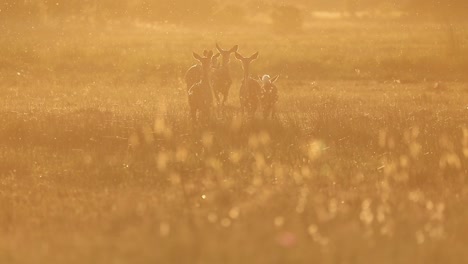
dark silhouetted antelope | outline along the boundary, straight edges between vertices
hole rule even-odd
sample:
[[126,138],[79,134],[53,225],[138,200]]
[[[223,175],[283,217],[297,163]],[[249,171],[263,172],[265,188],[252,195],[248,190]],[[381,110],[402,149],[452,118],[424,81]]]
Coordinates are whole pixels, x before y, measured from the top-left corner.
[[[195,83],[200,82],[203,74],[203,69],[201,64],[197,63],[189,68],[186,73],[185,76],[185,81],[187,86],[187,90],[191,88]],[[218,60],[217,62],[218,57],[222,54],[218,53],[213,56],[212,61],[212,66],[214,70],[219,67],[219,66]],[[208,51],[204,49],[203,56],[206,56]]]
[[235,57],[242,62],[244,74],[239,94],[240,98],[240,104],[241,110],[244,115],[245,111],[252,117],[255,113],[258,107],[259,100],[260,94],[260,90],[261,88],[259,84],[255,79],[251,78],[249,73],[250,65],[252,61],[258,58],[258,52],[247,58],[244,57],[237,52],[236,51]]
[[223,50],[216,42],[216,47],[218,51],[221,55],[221,66],[213,71],[212,79],[212,83],[213,91],[218,102],[218,104],[224,105],[227,99],[232,82],[229,65],[230,61],[231,54],[237,51],[238,45],[233,46],[230,50]]
[[278,80],[279,76],[279,75],[276,76],[272,78],[271,79],[269,75],[264,75],[261,79],[262,84],[261,88],[261,92],[260,99],[263,110],[263,114],[264,118],[275,118],[276,112],[276,104],[278,100],[278,91],[276,86],[274,83]]
[[194,84],[189,88],[188,93],[188,98],[191,115],[193,121],[197,121],[197,113],[198,115],[198,119],[206,122],[209,118],[213,101],[212,90],[210,80],[210,75],[212,67],[212,61],[213,55],[212,51],[208,51],[204,53],[205,57],[201,57],[201,56],[194,52],[193,53],[193,57],[199,61],[202,69],[202,76],[200,81]]

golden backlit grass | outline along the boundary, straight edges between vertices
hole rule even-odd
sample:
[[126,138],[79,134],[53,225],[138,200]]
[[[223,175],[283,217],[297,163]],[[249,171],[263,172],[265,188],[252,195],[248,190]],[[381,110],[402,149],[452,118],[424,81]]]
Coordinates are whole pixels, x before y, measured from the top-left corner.
[[[12,33],[2,40],[2,55],[0,111],[0,263],[419,263],[466,263],[468,189],[466,185],[468,153],[468,87],[461,79],[464,61],[447,57],[443,45],[422,41],[433,38],[422,28],[414,39],[393,26],[392,34],[381,35],[376,28],[362,38],[350,34],[343,25],[338,29],[332,24],[323,26],[321,33],[283,38],[265,33],[255,38],[238,33],[208,34],[204,38],[191,31],[172,30],[166,35],[158,31],[92,31],[91,36],[81,31],[74,35],[45,32],[17,37]],[[280,93],[278,120],[243,120],[238,112],[239,64],[232,60],[235,81],[225,114],[206,127],[195,127],[190,124],[182,74],[191,64],[190,51],[212,46],[217,39],[226,45],[237,43],[248,52],[260,49],[261,58],[251,66],[254,73],[281,74],[285,77],[278,82]],[[386,58],[402,65],[390,69],[375,63],[376,58]],[[353,26],[352,32],[368,32],[366,26]],[[427,65],[406,64],[423,58]],[[395,54],[403,51],[402,60]],[[445,72],[445,66],[455,70]]]

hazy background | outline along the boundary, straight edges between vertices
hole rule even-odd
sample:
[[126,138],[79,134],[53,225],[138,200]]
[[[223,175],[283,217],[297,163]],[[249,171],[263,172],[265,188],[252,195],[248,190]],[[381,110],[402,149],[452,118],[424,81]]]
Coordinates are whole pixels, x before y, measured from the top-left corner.
[[[319,1],[219,1],[213,0],[191,1],[180,0],[168,1],[159,0],[111,1],[42,1],[36,0],[4,1],[0,5],[0,18],[3,37],[0,44],[3,64],[17,68],[10,74],[16,74],[18,70],[29,71],[39,79],[45,76],[44,72],[66,74],[75,70],[113,74],[116,70],[129,72],[138,69],[139,74],[129,81],[141,82],[156,76],[173,79],[181,76],[192,61],[189,52],[212,47],[215,41],[225,45],[241,44],[241,51],[250,52],[261,49],[262,59],[256,64],[259,71],[274,71],[291,78],[324,79],[361,79],[448,80],[465,80],[468,66],[466,20],[465,12],[468,7],[467,1],[422,1],[418,0],[384,1],[347,0]],[[118,36],[127,38],[124,43],[115,41]],[[4,68],[4,75],[13,67]],[[239,67],[234,66],[234,71],[239,74]]]
[[[309,263],[350,264],[367,263],[410,264],[468,263],[468,210],[468,37],[466,1],[409,0],[405,1],[221,1],[209,0],[137,1],[110,0],[0,1],[0,263],[14,264],[33,263]],[[226,108],[205,127],[190,123],[184,74],[195,62],[191,53],[214,48],[217,41],[225,50],[238,43],[240,53],[246,56],[258,51],[260,57],[251,64],[251,76],[279,74],[277,120],[264,120],[258,112],[253,121],[243,118],[239,110],[239,90],[243,73],[239,61],[231,57],[232,85]]]
[[440,19],[451,20],[466,19],[464,12],[468,6],[467,1],[459,0],[438,1],[434,0],[342,0],[301,0],[282,1],[278,0],[265,1],[259,0],[222,1],[212,0],[189,1],[185,0],[166,1],[162,0],[135,0],[131,1],[119,0],[114,1],[106,0],[100,1],[96,0],[74,1],[58,0],[54,1],[42,0],[36,0],[14,1],[4,0],[1,4],[2,19],[18,19],[24,22],[29,21],[35,22],[39,21],[46,22],[50,20],[67,20],[90,21],[98,23],[105,23],[109,20],[138,20],[148,22],[156,22],[182,24],[190,23],[213,24],[212,22],[241,26],[245,23],[253,23],[260,17],[268,17],[275,21],[275,13],[297,12],[305,20],[311,19],[322,13],[327,13],[334,16],[376,18],[399,16],[412,20],[417,19],[427,19],[435,15]]

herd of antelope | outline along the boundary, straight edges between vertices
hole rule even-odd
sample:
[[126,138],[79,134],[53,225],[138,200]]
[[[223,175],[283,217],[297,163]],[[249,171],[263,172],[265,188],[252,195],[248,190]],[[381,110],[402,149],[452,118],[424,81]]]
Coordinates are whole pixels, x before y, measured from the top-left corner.
[[[275,118],[275,107],[278,100],[278,93],[277,88],[274,83],[278,80],[278,75],[272,78],[268,75],[264,75],[260,78],[252,78],[249,71],[251,63],[258,58],[258,51],[249,57],[245,57],[238,53],[238,46],[236,45],[228,50],[224,50],[216,43],[216,48],[219,53],[213,54],[212,50],[205,50],[202,57],[193,51],[193,57],[200,62],[190,67],[185,75],[185,79],[187,86],[188,100],[190,109],[191,117],[194,121],[199,120],[206,121],[210,117],[213,104],[213,94],[217,103],[220,107],[224,106],[228,97],[230,88],[232,84],[232,79],[229,65],[231,54],[234,54],[237,59],[242,62],[243,74],[243,78],[239,93],[240,99],[240,108],[243,115],[248,114],[249,117],[253,117],[258,108],[262,108],[264,118]],[[218,57],[221,57],[221,63],[218,63]]]

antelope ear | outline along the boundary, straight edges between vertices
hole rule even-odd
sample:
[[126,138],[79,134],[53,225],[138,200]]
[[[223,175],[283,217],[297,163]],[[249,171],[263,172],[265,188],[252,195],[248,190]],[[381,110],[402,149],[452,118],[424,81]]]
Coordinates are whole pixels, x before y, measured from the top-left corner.
[[236,45],[232,47],[229,51],[230,53],[235,52],[237,52],[238,48],[238,45]]
[[218,43],[216,43],[216,47],[219,52],[222,53],[224,50],[220,47]]
[[277,81],[279,77],[279,75],[277,75],[271,79],[272,84],[273,83]]
[[201,56],[194,52],[193,53],[193,57],[196,59],[200,61],[202,58]]
[[243,60],[245,58],[236,51],[235,54],[236,59],[241,60]]
[[250,60],[254,60],[258,58],[259,53],[257,52],[254,54],[249,58]]

